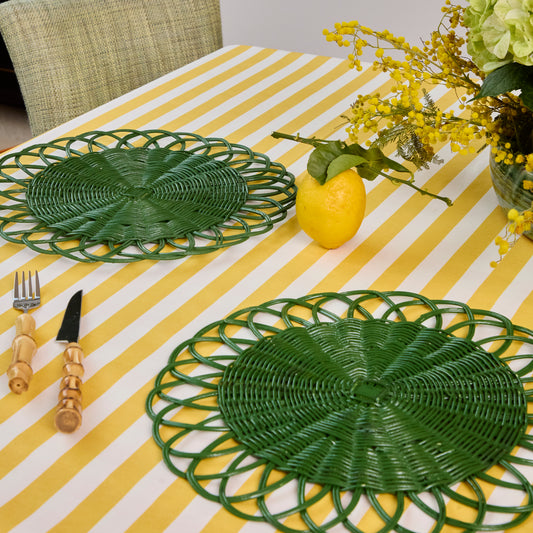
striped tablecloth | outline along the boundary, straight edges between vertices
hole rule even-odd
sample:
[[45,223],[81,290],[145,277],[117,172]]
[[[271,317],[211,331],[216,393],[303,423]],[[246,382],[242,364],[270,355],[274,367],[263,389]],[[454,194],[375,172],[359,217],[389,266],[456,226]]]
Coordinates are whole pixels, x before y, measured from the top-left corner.
[[[60,257],[38,254],[15,244],[0,242],[0,531],[36,533],[46,531],[232,532],[273,531],[269,524],[245,522],[196,494],[187,482],[172,475],[162,462],[160,449],[155,445],[144,404],[158,371],[164,367],[173,348],[205,326],[241,308],[281,297],[297,297],[316,292],[364,289],[413,291],[434,299],[452,299],[505,315],[518,324],[533,328],[533,243],[522,238],[495,269],[489,263],[499,257],[493,239],[504,230],[505,220],[492,191],[486,152],[467,156],[455,155],[446,144],[438,152],[445,163],[417,173],[417,183],[454,200],[451,208],[380,179],[367,183],[367,214],[357,236],[337,250],[327,251],[310,240],[299,228],[293,210],[274,230],[233,247],[184,260],[122,264],[79,263]],[[358,74],[338,59],[252,47],[229,46],[30,141],[28,145],[90,130],[126,128],[194,132],[206,137],[215,136],[246,145],[286,165],[298,178],[305,170],[309,148],[289,141],[278,141],[269,136],[274,130],[324,138],[346,138],[341,117],[357,94],[377,90],[386,94],[391,81],[368,67]],[[81,343],[86,352],[83,427],[69,436],[54,431],[53,420],[62,365],[62,347],[55,338],[68,298],[79,288],[84,291]],[[6,375],[17,313],[12,307],[13,272],[36,269],[40,272],[43,304],[32,313],[37,323],[36,339],[39,347],[30,390],[19,396],[9,392]],[[454,94],[436,91],[433,96],[445,106],[455,105]],[[521,533],[533,530],[533,518],[512,530]],[[425,524],[414,512],[412,528]]]

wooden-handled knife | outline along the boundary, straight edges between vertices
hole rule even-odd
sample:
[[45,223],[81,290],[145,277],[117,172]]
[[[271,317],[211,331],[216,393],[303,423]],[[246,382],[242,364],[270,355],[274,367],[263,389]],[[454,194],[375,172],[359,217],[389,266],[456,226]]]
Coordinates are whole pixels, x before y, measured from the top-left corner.
[[64,359],[63,374],[59,396],[59,401],[55,417],[55,425],[58,430],[65,433],[72,433],[81,426],[82,418],[82,401],[81,386],[84,373],[83,362],[83,351],[78,342],[81,314],[82,292],[81,290],[72,296],[67,306],[62,323],[56,338],[57,341],[64,341],[68,343],[63,355]]

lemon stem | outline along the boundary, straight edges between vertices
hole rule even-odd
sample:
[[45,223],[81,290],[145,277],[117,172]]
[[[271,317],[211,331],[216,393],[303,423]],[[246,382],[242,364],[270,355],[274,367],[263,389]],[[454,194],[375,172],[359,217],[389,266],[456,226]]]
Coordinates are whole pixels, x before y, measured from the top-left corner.
[[314,137],[310,138],[305,138],[300,136],[299,134],[293,135],[275,131],[270,135],[274,138],[279,139],[285,139],[293,141],[311,145],[316,148],[322,144],[328,143],[328,140],[320,139]]
[[[379,170],[374,168],[373,170],[382,176],[394,183],[407,185],[421,194],[443,201],[449,206],[453,205],[453,203],[449,198],[432,193],[419,187],[412,180],[406,180],[396,177],[394,177]],[[271,134],[272,138],[289,140],[313,146],[314,148],[318,148],[329,143],[330,141],[313,137],[309,138],[301,137],[299,134],[293,135],[275,131]],[[341,142],[344,147],[348,146],[345,142]]]

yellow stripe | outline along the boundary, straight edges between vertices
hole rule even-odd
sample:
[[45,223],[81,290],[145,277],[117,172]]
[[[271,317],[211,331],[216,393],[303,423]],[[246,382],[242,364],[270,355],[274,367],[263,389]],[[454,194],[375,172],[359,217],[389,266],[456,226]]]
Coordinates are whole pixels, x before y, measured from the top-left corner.
[[[134,452],[110,475],[85,500],[81,508],[75,509],[67,515],[54,527],[50,529],[47,533],[61,533],[67,531],[87,531],[97,523],[101,517],[111,510],[118,500],[124,497],[139,478],[147,474],[160,458],[159,450],[151,441],[147,441]],[[184,508],[183,504],[175,506],[177,509]],[[190,488],[190,495],[193,496],[194,490]],[[151,458],[150,463],[145,459]],[[108,495],[113,495],[112,499]],[[98,513],[93,512],[98,509]]]
[[[287,123],[279,127],[278,131],[291,134],[296,134],[315,116],[319,115],[326,111],[330,106],[329,102],[332,101],[345,99],[359,89],[378,75],[378,73],[368,70],[359,77],[355,78],[352,82],[337,90],[329,96],[309,109],[303,114],[296,117]],[[342,123],[342,119],[337,116],[316,130],[308,134],[317,138],[329,139],[344,138],[343,131],[345,127]],[[296,143],[292,147],[278,159],[282,163],[290,170],[295,161],[301,158],[311,151],[312,147],[306,144]],[[263,139],[252,148],[257,151],[266,153],[280,142],[280,141],[270,136]],[[386,92],[393,83],[387,82],[378,88],[379,91]],[[245,132],[245,137],[252,132]]]
[[[251,48],[247,46],[239,46],[228,50],[217,56],[205,62],[200,64],[188,71],[182,73],[158,86],[114,107],[108,111],[104,112],[69,131],[66,135],[78,135],[84,132],[99,128],[106,123],[115,120],[124,115],[168,92],[206,73],[232,59],[237,57]],[[266,57],[274,53],[274,50],[261,51],[257,54],[261,58]],[[246,64],[253,64],[253,59],[246,61]],[[240,67],[233,67],[238,70]],[[153,113],[153,117],[158,116]]]
[[[487,278],[479,287],[468,302],[469,306],[485,309],[489,309],[493,307],[498,299],[505,291],[515,277],[525,266],[531,258],[531,249],[532,243],[522,239],[522,241],[517,243],[516,250],[512,249],[510,253],[491,273]],[[516,313],[514,318],[526,320],[531,316],[531,308],[524,311],[524,306],[521,306],[520,314]],[[531,321],[523,323],[525,326],[531,328],[532,324]],[[523,288],[531,291],[531,286]]]
[[[290,109],[304,99],[310,96],[326,85],[334,81],[344,69],[342,65],[338,65],[321,77],[295,93],[281,102],[269,108],[266,112],[254,116],[251,122],[237,130],[233,131],[226,137],[230,142],[235,142],[258,130],[273,119]],[[207,131],[216,130],[240,115],[250,110],[283,89],[316,70],[325,63],[327,58],[315,58],[294,72],[256,94],[244,102],[212,121],[206,126],[198,130],[201,135]],[[170,127],[176,127],[176,123],[170,123]]]
[[[472,203],[470,199],[474,197],[480,197],[490,189],[489,183],[483,174],[474,179],[462,196],[457,199],[453,208],[446,209],[408,248],[403,254],[396,259],[393,263],[375,282],[374,288],[382,288],[397,287],[413,268],[409,265],[419,265],[431,249],[446,236],[453,227],[458,224],[469,211]],[[435,274],[434,279],[438,277],[439,283],[448,284],[449,271],[443,269],[439,273]],[[397,224],[401,225],[400,217],[408,215],[402,209],[399,213]],[[488,234],[488,241],[484,239],[487,246],[495,236]],[[470,265],[463,265],[465,273]],[[394,225],[393,221],[389,218],[389,225]],[[413,213],[418,211],[412,210]]]
[[166,490],[163,495],[157,498],[147,511],[140,516],[127,530],[130,533],[146,533],[150,531],[164,531],[185,509],[197,495],[195,491],[187,481],[178,477]]
[[[527,261],[533,257],[533,242],[523,237],[522,237],[512,250],[510,254],[506,259],[506,264],[516,262],[516,263],[526,265]],[[513,317],[514,323],[533,329],[533,289],[531,289],[529,295],[524,300]],[[527,292],[527,287],[523,289]],[[508,268],[506,265],[504,268]]]
[[[222,83],[233,78],[241,72],[255,65],[272,54],[273,50],[263,50],[258,54],[229,69],[186,92],[181,94],[170,101],[154,109],[128,123],[128,127],[141,128],[145,123],[153,121],[155,117],[160,117],[201,94],[218,87]],[[197,118],[203,110],[209,110],[223,104],[226,100],[239,94],[255,84],[259,84],[267,77],[288,66],[300,56],[296,55],[286,55],[251,76],[211,98],[197,107],[182,114],[178,119],[163,125],[160,129],[175,131],[182,131],[183,125]],[[232,119],[237,116],[236,112],[228,111]],[[195,132],[201,135],[200,131]]]
[[[126,431],[139,418],[139,413],[134,413],[127,403],[118,408],[115,412],[64,454],[48,469],[0,509],[0,523],[7,531],[14,527],[34,512],[44,503],[64,486],[87,464],[115,440],[116,436]],[[143,403],[151,387],[147,384],[136,392],[128,401],[134,403],[140,407]],[[53,416],[51,411],[49,415],[44,418],[38,432],[48,432],[53,433]],[[98,515],[94,510],[88,513],[94,520]]]
[[[381,517],[376,512],[373,507],[370,507],[368,511],[364,515],[362,519],[358,522],[357,527],[364,531],[377,531],[377,527],[382,527],[386,524]],[[382,494],[377,497],[378,501],[389,514],[393,515],[396,508],[396,497],[391,494]],[[404,504],[407,506],[407,497]]]
[[423,293],[430,298],[439,298],[451,291],[453,287],[468,270],[483,250],[490,246],[494,239],[502,229],[505,223],[498,216],[499,210],[497,207],[484,222],[481,226],[473,229],[472,233],[468,238],[439,271],[435,273],[432,280],[423,288]]

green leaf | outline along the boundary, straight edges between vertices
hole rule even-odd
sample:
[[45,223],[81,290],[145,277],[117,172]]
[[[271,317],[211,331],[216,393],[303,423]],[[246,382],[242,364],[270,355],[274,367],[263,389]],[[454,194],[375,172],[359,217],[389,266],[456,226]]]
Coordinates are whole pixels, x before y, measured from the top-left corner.
[[345,148],[345,152],[348,153],[366,158],[366,156],[367,150],[360,145],[353,143],[355,144],[347,145]]
[[379,147],[375,146],[373,146],[366,151],[366,155],[365,156],[369,161],[381,164],[383,164],[386,158],[382,151],[381,151]]
[[367,160],[363,157],[355,155],[349,154],[342,154],[334,159],[328,167],[327,170],[327,176],[325,182],[332,178],[344,171],[363,164],[367,163]]
[[516,63],[509,63],[488,74],[483,83],[480,90],[475,99],[491,96],[494,97],[515,90],[522,90],[521,98],[524,105],[533,110],[533,66],[527,66]]
[[525,106],[532,111],[533,111],[533,86],[531,87],[523,88],[520,97],[524,106]]
[[357,171],[361,178],[371,181],[375,179],[376,177],[380,175],[381,168],[377,168],[368,164],[357,167]]
[[319,181],[320,184],[324,184],[327,178],[327,171],[330,164],[334,159],[343,154],[344,145],[339,141],[329,141],[329,142],[320,146],[311,152],[307,166],[307,170],[309,174]]
[[414,176],[412,171],[403,165],[391,159],[384,156],[383,161],[385,165],[385,167],[398,172],[405,172],[411,174],[411,176]]
[[386,158],[378,147],[374,147],[367,149],[363,148],[361,145],[353,144],[346,147],[346,151],[355,156],[361,157],[365,161],[357,165],[357,171],[361,178],[371,181],[380,175],[380,171],[386,166],[385,163]]

